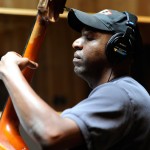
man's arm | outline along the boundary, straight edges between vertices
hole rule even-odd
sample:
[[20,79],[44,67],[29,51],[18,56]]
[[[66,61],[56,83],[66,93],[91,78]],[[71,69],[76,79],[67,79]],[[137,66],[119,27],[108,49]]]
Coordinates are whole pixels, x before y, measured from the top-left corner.
[[82,136],[78,127],[75,122],[71,120],[66,118],[66,119],[60,117],[60,115],[40,98],[31,87],[26,80],[22,74],[21,70],[20,69],[27,67],[36,68],[37,64],[31,61],[26,58],[23,58],[17,54],[13,52],[10,52],[3,56],[0,62],[0,79],[2,79],[8,91],[11,98],[19,119],[22,125],[28,133],[40,143],[43,147],[48,146],[52,148],[50,149],[62,149],[73,147],[78,145],[82,143],[83,141]]

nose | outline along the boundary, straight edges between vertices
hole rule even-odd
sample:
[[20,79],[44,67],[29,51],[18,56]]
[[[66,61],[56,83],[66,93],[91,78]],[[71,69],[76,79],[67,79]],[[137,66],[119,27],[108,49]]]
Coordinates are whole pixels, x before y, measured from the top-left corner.
[[83,48],[83,40],[80,38],[77,39],[73,42],[72,47],[76,50],[82,50]]

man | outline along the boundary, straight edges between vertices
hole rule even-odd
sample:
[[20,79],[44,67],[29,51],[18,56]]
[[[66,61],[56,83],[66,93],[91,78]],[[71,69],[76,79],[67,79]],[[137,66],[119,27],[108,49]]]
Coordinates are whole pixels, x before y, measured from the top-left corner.
[[[49,106],[37,95],[26,81],[22,75],[20,68],[30,67],[37,68],[37,64],[25,58],[23,58],[14,52],[10,52],[3,56],[0,63],[0,78],[4,83],[12,99],[13,104],[18,115],[20,121],[27,132],[35,139],[39,142],[43,149],[59,150],[68,149],[73,149],[82,150],[86,149],[93,150],[131,150],[149,150],[150,146],[149,142],[150,136],[150,99],[149,95],[142,85],[141,85],[130,76],[130,71],[131,65],[138,52],[143,53],[140,50],[140,35],[137,27],[136,16],[133,15],[126,12],[120,12],[113,10],[104,10],[95,14],[89,14],[73,9],[71,9],[68,15],[68,23],[72,28],[81,33],[81,37],[76,40],[73,44],[75,51],[73,60],[75,73],[86,81],[93,90],[88,97],[72,108],[65,110],[59,117],[58,113]],[[27,93],[23,93],[25,89]]]

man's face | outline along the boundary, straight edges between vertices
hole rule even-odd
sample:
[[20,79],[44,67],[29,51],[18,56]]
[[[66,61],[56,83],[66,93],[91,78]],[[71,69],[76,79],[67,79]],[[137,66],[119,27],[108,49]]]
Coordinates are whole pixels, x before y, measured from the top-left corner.
[[83,78],[93,77],[101,75],[101,74],[104,70],[105,66],[106,68],[108,64],[108,61],[105,54],[105,48],[108,41],[112,35],[107,33],[95,31],[85,28],[82,31],[81,37],[74,41],[73,46],[74,49],[76,50],[74,54],[73,65],[74,63],[74,70],[76,74]]

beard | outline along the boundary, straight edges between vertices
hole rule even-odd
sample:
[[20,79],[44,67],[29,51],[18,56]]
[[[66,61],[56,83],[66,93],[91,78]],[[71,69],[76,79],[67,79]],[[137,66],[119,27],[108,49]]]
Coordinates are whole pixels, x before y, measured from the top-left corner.
[[104,69],[106,65],[106,63],[102,61],[98,62],[86,62],[86,61],[83,63],[74,65],[74,70],[75,74],[84,80],[89,83],[91,82],[95,82],[100,79],[103,73]]
[[105,54],[96,53],[92,54],[92,53],[89,55],[84,55],[86,54],[79,52],[81,53],[77,52],[79,53],[75,53],[73,61],[74,67],[74,71],[76,74],[78,76],[84,80],[89,83],[93,82],[97,82],[104,74],[105,71],[109,64],[107,59],[105,55]]

